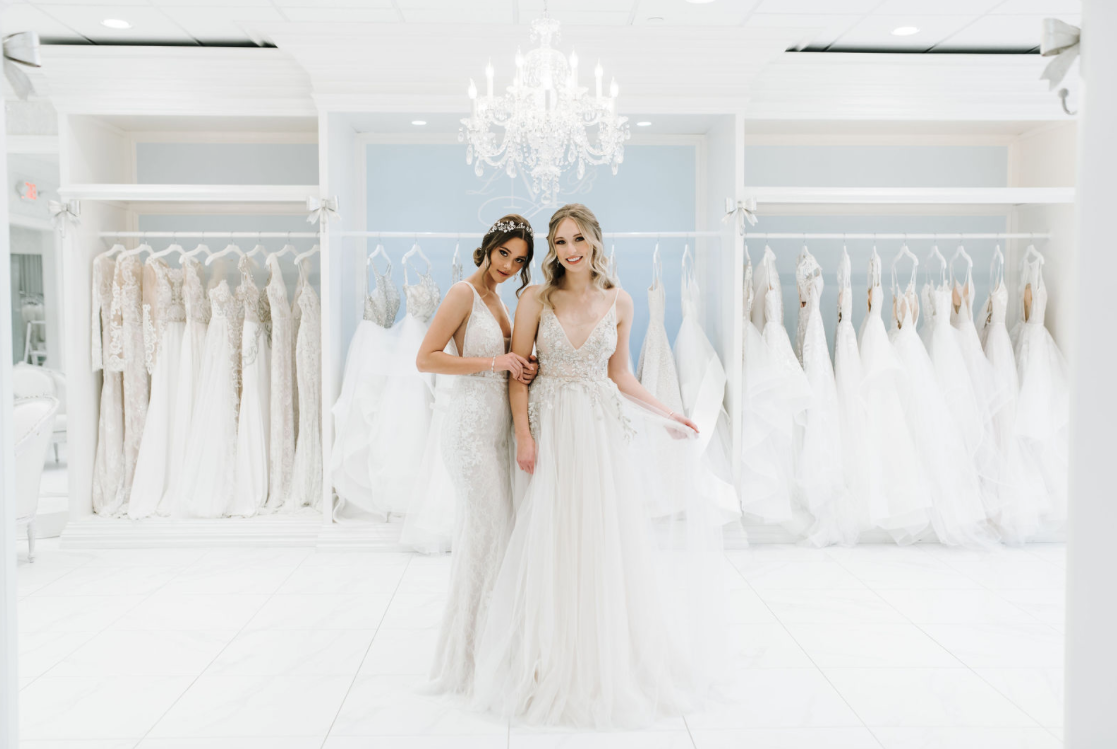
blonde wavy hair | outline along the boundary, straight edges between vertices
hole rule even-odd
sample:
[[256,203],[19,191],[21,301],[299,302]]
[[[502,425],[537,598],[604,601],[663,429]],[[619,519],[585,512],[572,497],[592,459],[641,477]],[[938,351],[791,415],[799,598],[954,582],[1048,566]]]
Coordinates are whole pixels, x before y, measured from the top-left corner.
[[550,220],[547,238],[548,250],[542,264],[543,281],[538,295],[541,303],[545,306],[551,306],[550,296],[558,287],[566,271],[559,260],[555,246],[555,237],[558,227],[568,218],[574,221],[583,236],[591,246],[590,267],[592,283],[602,290],[614,288],[616,284],[609,274],[600,225],[594,213],[582,203],[566,204],[556,211]]

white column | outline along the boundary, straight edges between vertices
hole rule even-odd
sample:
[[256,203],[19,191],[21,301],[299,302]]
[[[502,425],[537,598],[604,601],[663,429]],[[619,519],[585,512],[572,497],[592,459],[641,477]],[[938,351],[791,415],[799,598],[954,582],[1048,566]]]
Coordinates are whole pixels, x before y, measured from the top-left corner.
[[[18,749],[18,728],[17,621],[16,564],[17,546],[15,528],[14,465],[14,440],[12,432],[12,338],[9,228],[7,197],[0,199],[0,749]],[[6,153],[6,131],[2,98],[0,98],[0,174],[7,180]]]
[[1117,485],[1114,462],[1117,451],[1117,389],[1113,386],[1117,364],[1117,338],[1114,334],[1114,284],[1117,280],[1117,254],[1113,250],[1115,179],[1117,172],[1117,62],[1117,4],[1111,0],[1083,0],[1082,72],[1084,83],[1080,107],[1077,199],[1080,241],[1072,310],[1076,333],[1071,356],[1070,506],[1068,541],[1066,652],[1066,710],[1065,743],[1067,749],[1090,749],[1117,746],[1117,544],[1113,541],[1117,526]]

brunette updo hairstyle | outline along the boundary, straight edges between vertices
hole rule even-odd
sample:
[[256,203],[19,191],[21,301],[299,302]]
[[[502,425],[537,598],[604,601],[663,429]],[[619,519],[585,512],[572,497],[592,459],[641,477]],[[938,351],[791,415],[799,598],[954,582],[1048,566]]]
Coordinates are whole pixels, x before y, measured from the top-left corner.
[[525,241],[527,248],[527,253],[524,264],[520,272],[521,284],[516,293],[517,298],[529,284],[531,279],[530,266],[534,252],[534,236],[530,223],[523,217],[517,214],[507,214],[492,225],[483,237],[481,246],[474,250],[473,257],[476,266],[481,267],[493,252],[511,238],[519,238]]

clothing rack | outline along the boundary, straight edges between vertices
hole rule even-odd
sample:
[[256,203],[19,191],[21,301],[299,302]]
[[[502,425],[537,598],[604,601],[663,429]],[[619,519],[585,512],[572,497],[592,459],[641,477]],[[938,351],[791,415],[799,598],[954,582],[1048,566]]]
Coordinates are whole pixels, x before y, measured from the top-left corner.
[[319,238],[320,234],[316,232],[236,232],[158,231],[104,231],[97,235],[102,238],[165,238],[169,239],[190,238],[204,239],[209,238],[256,239],[268,238],[281,239],[294,239]]
[[[343,237],[386,238],[441,239],[482,239],[485,235],[479,232],[412,232],[390,231],[342,231],[337,233]],[[715,231],[665,231],[663,232],[609,232],[603,233],[603,239],[647,238],[651,239],[662,238],[684,238],[721,237],[723,232]]]
[[852,233],[815,233],[809,232],[781,233],[747,232],[743,235],[747,241],[749,238],[772,239],[840,239],[903,240],[937,240],[1020,239],[1049,239],[1051,235],[1047,233],[1016,232],[1012,233]]

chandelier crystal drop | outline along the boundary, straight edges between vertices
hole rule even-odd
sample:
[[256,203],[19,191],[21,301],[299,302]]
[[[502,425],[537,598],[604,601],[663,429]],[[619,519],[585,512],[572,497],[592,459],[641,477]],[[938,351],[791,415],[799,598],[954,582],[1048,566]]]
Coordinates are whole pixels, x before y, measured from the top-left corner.
[[623,160],[623,144],[630,136],[626,117],[617,115],[615,103],[619,88],[614,78],[605,97],[602,88],[603,71],[599,62],[594,70],[595,84],[593,95],[578,83],[578,58],[573,51],[568,59],[551,45],[559,36],[559,21],[544,16],[531,22],[531,35],[540,45],[524,55],[517,51],[515,76],[505,95],[494,95],[492,64],[486,66],[486,92],[481,96],[472,78],[467,92],[472,102],[471,117],[462,120],[459,141],[467,143],[466,162],[474,166],[475,175],[481,177],[486,164],[515,177],[519,171],[531,175],[532,190],[548,204],[557,198],[560,178],[565,169],[576,163],[578,179],[584,177],[586,165],[610,165],[614,175]]

